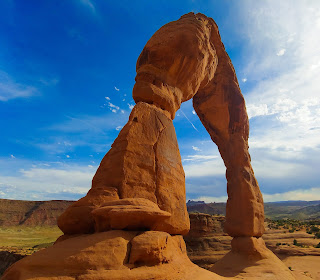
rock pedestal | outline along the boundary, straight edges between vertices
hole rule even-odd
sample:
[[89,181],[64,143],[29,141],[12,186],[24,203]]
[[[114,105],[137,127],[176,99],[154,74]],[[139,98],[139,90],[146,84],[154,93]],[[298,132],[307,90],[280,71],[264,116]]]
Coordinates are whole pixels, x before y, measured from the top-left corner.
[[[110,208],[119,208],[119,205],[123,205],[123,198],[144,199],[155,204],[161,211],[166,211],[168,215],[154,223],[152,228],[161,231],[165,231],[171,234],[186,234],[189,230],[190,225],[186,207],[185,182],[185,175],[183,169],[174,127],[172,121],[163,110],[155,106],[142,102],[138,102],[131,112],[128,123],[124,127],[108,152],[103,159],[92,181],[92,188],[86,197],[75,203],[58,220],[58,225],[64,233],[69,234],[94,232],[95,223],[91,211],[95,209],[96,213],[100,207],[107,203]],[[75,228],[73,220],[70,216],[71,212],[75,214],[86,212],[90,218],[79,218]],[[127,209],[123,217],[133,215],[142,215],[143,209],[141,208],[139,213],[134,213],[133,207]],[[149,225],[140,225],[136,227],[124,227],[121,229],[150,229]],[[138,202],[143,200],[135,200],[138,208]],[[109,229],[118,229],[111,226]]]

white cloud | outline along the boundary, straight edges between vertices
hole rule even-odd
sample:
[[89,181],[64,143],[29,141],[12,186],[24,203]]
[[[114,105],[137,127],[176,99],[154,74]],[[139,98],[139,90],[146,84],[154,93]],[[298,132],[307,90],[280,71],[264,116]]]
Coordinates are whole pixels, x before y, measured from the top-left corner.
[[134,107],[134,105],[128,103],[128,106],[131,111]]
[[247,107],[247,111],[249,118],[255,117],[257,116],[261,116],[268,115],[269,113],[267,104],[249,104],[245,107]]
[[[320,188],[312,188],[308,189],[300,189],[292,191],[282,193],[268,194],[263,193],[263,196],[264,202],[291,201],[295,201],[300,200],[307,201],[320,200]],[[218,202],[226,202],[228,197],[226,196],[215,197],[213,196],[200,196],[197,198],[192,200],[197,201],[203,201],[207,203]]]
[[[184,167],[185,173],[187,178],[197,177],[214,176],[221,175],[225,174],[225,168],[220,157],[215,156],[190,156],[182,161],[186,162],[190,162],[188,163],[184,163]],[[210,157],[212,158],[211,160]]]
[[285,54],[286,50],[287,49],[282,49],[277,52],[277,56],[283,56]]
[[80,4],[81,3],[85,6],[94,14],[96,13],[96,9],[94,5],[92,0],[80,0]]
[[243,82],[245,83],[247,80],[247,78],[243,78],[242,81]]
[[192,145],[192,149],[196,151],[201,151],[201,149],[197,148],[199,147],[193,146]]
[[108,130],[114,129],[114,125],[124,125],[127,121],[127,114],[122,114],[115,118],[109,114],[106,114],[98,116],[91,115],[93,116],[87,115],[74,117],[70,116],[66,116],[67,120],[61,123],[53,125],[47,129],[59,131],[66,133],[81,133],[79,132],[86,133],[92,135],[92,131],[101,135],[105,135]]
[[15,156],[11,154],[10,156],[12,159],[16,159],[16,157]]
[[226,202],[228,197],[226,196],[215,197],[211,196],[201,196],[198,198],[192,200],[197,201],[203,201],[207,203],[211,203],[216,202],[216,203],[221,202]]
[[[306,187],[316,178],[315,165],[320,164],[316,158],[320,158],[319,142],[320,136],[319,124],[320,114],[320,85],[319,81],[320,71],[320,54],[319,50],[320,40],[319,34],[320,28],[317,24],[320,14],[320,1],[314,1],[309,2],[295,0],[289,5],[287,1],[278,2],[276,5],[270,1],[258,2],[246,1],[238,7],[242,10],[241,15],[247,15],[243,20],[246,24],[245,36],[251,42],[245,49],[244,55],[248,63],[243,68],[242,75],[250,75],[250,78],[255,84],[245,96],[248,114],[250,118],[250,150],[257,177],[274,178],[273,184],[277,184],[276,178],[281,178],[294,183],[291,178],[299,179],[296,174],[300,176]],[[274,54],[282,55],[281,60]],[[310,160],[309,156],[315,159]],[[283,187],[279,184],[279,188]]]
[[66,158],[70,158],[70,155],[66,155]]
[[121,108],[115,105],[110,102],[108,102],[108,106],[111,108],[113,108],[117,110],[118,110]]
[[6,101],[17,98],[26,98],[38,94],[38,90],[33,86],[32,86],[17,82],[6,73],[7,72],[0,71],[0,101]]
[[34,195],[43,199],[66,199],[68,198],[67,194],[74,194],[74,199],[77,199],[85,195],[91,186],[91,181],[95,171],[95,168],[89,168],[86,166],[73,166],[65,165],[58,168],[31,168],[21,169],[18,173],[13,176],[0,175],[0,189],[3,198],[20,199],[35,199]]
[[106,100],[110,100],[110,98],[109,97],[105,97]]
[[201,161],[215,159],[220,157],[213,155],[188,155],[187,157],[182,160],[183,161]]
[[118,131],[119,131],[124,127],[122,126],[117,126],[116,129]]
[[120,91],[120,89],[119,89],[115,86],[114,88],[116,91]]
[[194,109],[192,112],[193,115],[196,115],[196,113]]
[[299,189],[292,191],[282,193],[268,194],[263,194],[264,201],[267,202],[283,201],[292,200],[303,200],[305,201],[320,200],[320,187],[316,188],[304,189]]

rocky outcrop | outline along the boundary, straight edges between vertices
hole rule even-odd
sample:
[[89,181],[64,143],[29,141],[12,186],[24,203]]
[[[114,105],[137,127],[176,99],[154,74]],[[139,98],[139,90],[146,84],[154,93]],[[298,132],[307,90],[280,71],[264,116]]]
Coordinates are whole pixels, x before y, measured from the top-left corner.
[[203,237],[208,236],[214,234],[223,234],[223,230],[225,221],[225,217],[223,216],[218,216],[200,213],[191,213],[189,214],[190,222],[190,229],[189,234],[185,236],[191,238]]
[[[139,102],[132,111],[128,121],[113,144],[111,149],[103,159],[93,179],[92,187],[87,196],[72,205],[58,220],[58,225],[65,234],[85,233],[94,232],[94,220],[91,211],[111,201],[114,207],[122,204],[121,199],[134,198],[142,198],[154,203],[163,211],[170,213],[165,219],[161,219],[152,227],[173,234],[186,234],[189,229],[189,221],[186,207],[185,186],[185,178],[174,127],[170,118],[160,109],[154,105]],[[142,227],[139,223],[137,230]],[[146,224],[145,228],[150,227]]]
[[192,262],[198,265],[203,268],[208,269],[226,254],[230,251],[231,247],[231,237],[226,234],[223,230],[225,221],[225,216],[219,216],[211,215],[200,213],[189,213],[190,221],[190,230],[188,234],[184,236],[187,248],[187,253]]
[[153,231],[142,232],[126,231],[108,231],[106,232],[91,234],[85,234],[78,236],[70,236],[66,239],[45,250],[42,250],[16,263],[7,270],[3,276],[2,280],[25,279],[94,280],[99,279],[103,280],[112,279],[133,279],[137,280],[156,279],[196,279],[208,279],[217,280],[222,278],[212,273],[197,266],[190,261],[187,256],[184,242],[181,236],[172,236],[165,232]]
[[5,251],[0,251],[0,277],[1,277],[5,270],[13,264],[18,261],[25,257],[25,255],[18,254],[13,252]]
[[[58,240],[51,248],[41,251],[15,264],[4,276],[4,280],[13,279],[59,279],[63,280],[120,279],[222,279],[219,275],[203,270],[191,263],[186,254],[182,236],[189,231],[189,220],[186,207],[185,186],[185,178],[174,127],[172,121],[181,103],[194,97],[194,107],[202,122],[217,145],[227,168],[228,197],[225,226],[226,232],[234,238],[231,254],[250,260],[253,251],[256,261],[269,258],[276,263],[267,250],[261,237],[264,231],[264,217],[262,197],[250,163],[248,144],[249,125],[244,100],[239,87],[234,69],[221,41],[217,27],[213,20],[201,14],[189,13],[159,29],[147,43],[138,59],[136,82],[133,91],[133,97],[136,103],[130,115],[128,123],[122,129],[109,152],[104,157],[92,181],[92,187],[86,196],[73,204],[58,218],[58,226],[66,235]],[[286,279],[291,279],[289,270],[276,265],[278,270],[268,267],[270,273],[274,276],[281,270]],[[124,229],[128,231],[119,231],[114,229]],[[244,248],[250,244],[249,251]],[[247,264],[253,266],[253,262]]]

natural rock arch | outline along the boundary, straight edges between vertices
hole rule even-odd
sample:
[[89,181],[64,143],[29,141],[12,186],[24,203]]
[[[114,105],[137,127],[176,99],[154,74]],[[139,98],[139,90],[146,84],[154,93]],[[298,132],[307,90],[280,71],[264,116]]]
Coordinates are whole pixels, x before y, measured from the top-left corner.
[[172,121],[182,102],[193,98],[194,109],[213,140],[217,145],[226,167],[227,189],[228,195],[225,230],[232,237],[249,236],[261,237],[264,231],[264,220],[263,199],[251,165],[248,144],[249,125],[244,100],[230,59],[226,52],[220,37],[217,25],[212,19],[200,14],[190,13],[182,16],[179,20],[166,24],[155,33],[147,43],[137,61],[137,70],[136,83],[133,90],[133,97],[136,103],[128,121],[113,144],[110,150],[103,159],[92,181],[92,187],[86,196],[75,203],[59,218],[58,224],[62,231],[67,234],[84,233],[114,229],[147,229],[165,231],[171,234],[186,234],[189,229],[189,221],[185,204],[185,179],[174,128]]
[[[213,20],[203,15],[190,13],[158,30],[148,42],[138,60],[136,84],[132,93],[136,103],[125,126],[102,161],[92,181],[92,187],[86,196],[73,204],[58,218],[58,224],[64,233],[53,245],[15,263],[3,275],[2,280],[59,280],[131,279],[140,280],[153,279],[218,280],[234,278],[249,279],[295,279],[290,271],[266,246],[261,236],[263,232],[263,201],[251,167],[248,149],[248,120],[244,103],[231,62],[221,42],[217,27]],[[231,243],[232,249],[208,271],[193,264],[187,256],[185,244],[182,235],[189,231],[189,218],[186,210],[185,179],[175,132],[172,120],[181,103],[193,97],[195,110],[214,141],[217,145],[227,168],[228,193],[227,212],[225,228],[229,235],[234,237]]]

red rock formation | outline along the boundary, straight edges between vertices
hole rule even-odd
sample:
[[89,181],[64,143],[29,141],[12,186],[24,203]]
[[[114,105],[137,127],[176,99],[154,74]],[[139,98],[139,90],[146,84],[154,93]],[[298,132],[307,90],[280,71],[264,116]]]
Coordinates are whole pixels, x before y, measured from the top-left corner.
[[[185,180],[175,132],[172,121],[181,103],[194,97],[194,107],[202,122],[217,145],[227,168],[228,194],[227,214],[225,228],[230,235],[234,237],[232,254],[250,258],[252,251],[257,259],[272,259],[279,270],[268,267],[268,277],[275,272],[283,271],[284,279],[291,279],[289,270],[279,266],[270,255],[260,237],[264,230],[263,200],[250,163],[250,156],[248,150],[248,119],[243,98],[230,60],[224,49],[216,25],[213,20],[201,14],[189,13],[159,29],[147,43],[138,60],[136,83],[133,90],[133,97],[136,103],[128,121],[102,161],[92,181],[92,187],[87,196],[72,205],[58,220],[58,225],[66,235],[58,240],[55,245],[17,263],[7,271],[3,279],[60,279],[64,280],[117,279],[223,279],[219,276],[201,269],[191,263],[186,254],[185,247],[181,234],[186,234],[189,229],[189,220],[186,209]],[[144,229],[155,230],[141,233],[135,232]],[[244,248],[249,244],[251,252],[247,252]],[[132,231],[119,231],[114,229],[124,229]]]
[[220,153],[227,169],[226,173],[228,198],[227,204],[225,229],[228,234],[232,236],[253,236],[260,237],[264,232],[264,216],[263,199],[250,162],[251,160],[248,149],[249,125],[244,99],[239,86],[234,68],[221,40],[219,33],[218,28],[212,19],[208,19],[211,23],[211,40],[216,50],[219,62],[213,79],[206,85],[199,90],[193,99],[194,108],[201,121],[209,133],[212,139],[217,145]]
[[45,250],[41,250],[30,256],[25,258],[11,266],[3,275],[2,280],[44,280],[48,279],[53,280],[89,280],[132,279],[136,280],[159,279],[185,279],[218,280],[223,278],[199,267],[194,264],[188,259],[184,242],[181,236],[172,236],[165,232],[151,231],[141,233],[132,231],[119,231],[114,230],[110,231],[92,234],[83,234],[79,236],[72,236],[67,239],[58,242],[53,246]]
[[[184,234],[188,232],[189,225],[185,203],[185,190],[184,175],[174,128],[171,120],[182,103],[194,96],[194,107],[202,122],[217,145],[227,168],[228,198],[225,229],[232,236],[262,236],[264,229],[264,219],[263,200],[250,163],[250,156],[248,150],[248,140],[249,126],[245,105],[232,64],[221,41],[217,27],[213,20],[201,15],[187,14],[177,21],[169,23],[158,30],[147,43],[138,59],[136,83],[133,90],[133,97],[137,103],[130,116],[129,121],[113,144],[111,149],[103,159],[94,177],[91,190],[81,203],[77,202],[59,219],[58,224],[64,233],[85,233],[94,231],[94,222],[90,212],[107,201],[128,198],[145,198],[157,204],[161,210],[169,212],[171,216],[158,224],[156,228],[172,234]],[[81,220],[72,217],[82,215],[88,216]]]

